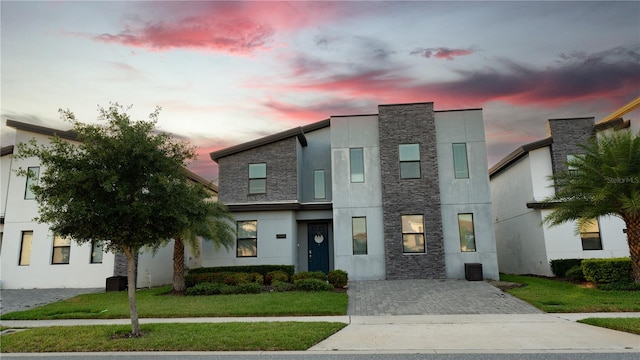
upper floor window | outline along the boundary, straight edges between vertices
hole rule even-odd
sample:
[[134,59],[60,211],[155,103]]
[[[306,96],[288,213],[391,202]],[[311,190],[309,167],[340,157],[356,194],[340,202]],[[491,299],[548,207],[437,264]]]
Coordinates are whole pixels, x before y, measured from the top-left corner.
[[249,221],[237,221],[237,257],[257,257],[257,220],[253,220]]
[[402,227],[403,249],[403,253],[425,253],[424,226],[423,215],[402,215]]
[[93,241],[91,244],[91,250],[90,263],[94,264],[98,264],[102,263],[103,259],[103,242],[101,241]]
[[39,172],[40,168],[38,167],[28,167],[28,173],[26,183],[26,187],[25,192],[24,199],[34,199],[35,195],[32,190],[32,185],[37,185],[39,177]]
[[350,168],[351,182],[364,182],[364,167],[363,148],[350,148]]
[[454,172],[456,179],[469,178],[468,164],[467,157],[467,150],[466,143],[452,143],[453,148],[453,152]]
[[582,245],[583,250],[603,250],[602,246],[599,227],[598,219],[591,219],[591,220],[580,225],[580,234]]
[[314,170],[314,199],[324,199],[326,198],[325,175],[325,170]]
[[572,162],[579,158],[579,155],[575,155],[572,154],[568,155],[567,154],[567,170],[571,175],[575,175],[576,174],[578,169],[575,166],[568,164],[568,162]]
[[266,167],[266,163],[258,163],[254,164],[249,164],[249,194],[259,194],[266,193],[266,178],[267,174]]
[[33,231],[23,231],[22,233],[19,263],[20,266],[26,266],[30,265],[30,258],[31,254],[32,246]]
[[367,236],[366,221],[366,217],[352,217],[352,233],[353,255],[367,255]]
[[399,147],[400,175],[401,179],[421,178],[420,155],[419,144],[400,144]]
[[458,219],[460,242],[460,250],[463,252],[475,252],[476,250],[475,236],[474,229],[473,214],[469,213],[465,213],[461,214],[458,214]]
[[69,264],[70,252],[71,243],[71,239],[67,237],[62,237],[55,234],[53,244],[52,264]]

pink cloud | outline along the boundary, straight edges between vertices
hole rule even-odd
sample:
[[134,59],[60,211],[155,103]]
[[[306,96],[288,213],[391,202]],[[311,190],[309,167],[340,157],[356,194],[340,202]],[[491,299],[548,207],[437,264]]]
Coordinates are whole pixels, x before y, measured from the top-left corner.
[[465,56],[473,54],[475,51],[472,49],[455,49],[444,47],[440,47],[436,48],[418,48],[410,52],[411,55],[420,55],[428,59],[431,58],[444,59],[450,61],[454,60],[455,57]]

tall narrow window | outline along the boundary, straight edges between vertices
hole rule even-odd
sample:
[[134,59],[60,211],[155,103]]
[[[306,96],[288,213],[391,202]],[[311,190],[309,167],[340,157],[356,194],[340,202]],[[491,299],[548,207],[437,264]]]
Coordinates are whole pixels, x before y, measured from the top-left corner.
[[423,216],[421,215],[402,215],[402,226],[403,248],[403,253],[425,253],[424,229]]
[[325,170],[314,170],[314,199],[325,199],[326,197],[325,178]]
[[266,163],[259,163],[255,164],[249,164],[249,194],[259,194],[266,193],[266,180],[267,174],[266,167]]
[[55,234],[53,244],[52,264],[69,264],[70,252],[71,239],[67,237],[62,237]]
[[91,252],[90,263],[94,264],[98,264],[102,263],[103,259],[103,253],[104,251],[103,246],[103,242],[101,241],[95,241],[91,243]]
[[352,231],[353,253],[355,255],[367,255],[367,236],[366,221],[366,217],[352,217]]
[[400,144],[399,147],[400,175],[401,179],[421,178],[420,155],[419,144]]
[[351,182],[364,182],[364,167],[363,148],[350,148],[350,166]]
[[454,168],[455,178],[459,179],[464,178],[469,178],[466,143],[453,143],[453,154]]
[[24,199],[34,199],[35,195],[32,190],[32,185],[37,185],[39,177],[39,172],[40,168],[38,167],[28,167],[28,173],[26,182],[26,186]]
[[237,224],[237,257],[257,257],[257,220],[251,221],[238,221]]
[[598,220],[596,219],[591,219],[590,221],[585,223],[581,224],[580,229],[580,234],[582,245],[583,250],[603,250],[602,246],[599,227]]
[[458,219],[460,242],[460,248],[462,252],[475,252],[476,250],[475,238],[473,218],[473,214],[467,213],[465,214],[458,214]]
[[26,266],[30,265],[30,260],[32,245],[33,231],[22,231],[21,245],[19,263],[20,266]]
[[576,160],[579,156],[580,155],[576,155],[570,154],[571,155],[567,155],[567,171],[568,171],[570,175],[576,175],[578,171],[576,167],[568,164],[568,162],[572,162]]

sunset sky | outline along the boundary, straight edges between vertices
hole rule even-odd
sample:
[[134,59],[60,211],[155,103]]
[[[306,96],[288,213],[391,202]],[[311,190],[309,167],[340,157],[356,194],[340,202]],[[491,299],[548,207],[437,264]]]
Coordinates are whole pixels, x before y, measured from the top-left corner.
[[[1,1],[1,86],[2,146],[11,144],[13,131],[5,126],[6,118],[67,130],[70,125],[59,120],[58,108],[69,108],[83,122],[96,122],[97,108],[113,102],[133,106],[131,116],[145,120],[157,105],[162,107],[158,127],[198,147],[199,158],[189,168],[208,179],[217,177],[217,166],[209,157],[208,152],[337,115],[377,113],[377,104],[433,101],[436,110],[483,107],[490,166],[522,144],[546,137],[545,122],[550,118],[594,116],[598,120],[640,95],[640,2],[495,2],[371,1],[307,2],[119,1]],[[624,116],[640,122],[640,109]]]

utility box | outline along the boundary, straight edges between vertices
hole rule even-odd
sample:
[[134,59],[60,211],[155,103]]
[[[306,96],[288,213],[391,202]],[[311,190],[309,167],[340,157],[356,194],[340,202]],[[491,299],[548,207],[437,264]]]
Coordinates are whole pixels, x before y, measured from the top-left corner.
[[466,280],[471,281],[483,281],[483,273],[482,264],[480,263],[465,263],[465,276]]
[[114,276],[112,277],[108,277],[106,280],[106,290],[107,292],[114,291],[123,291],[127,289],[127,284],[128,280],[127,276]]

